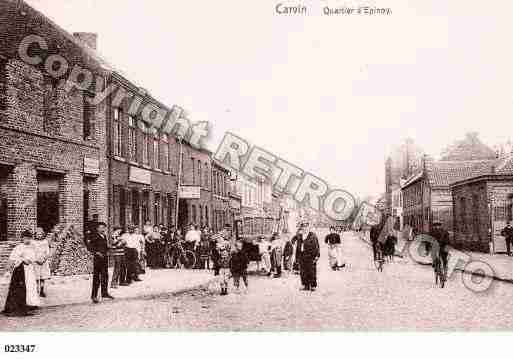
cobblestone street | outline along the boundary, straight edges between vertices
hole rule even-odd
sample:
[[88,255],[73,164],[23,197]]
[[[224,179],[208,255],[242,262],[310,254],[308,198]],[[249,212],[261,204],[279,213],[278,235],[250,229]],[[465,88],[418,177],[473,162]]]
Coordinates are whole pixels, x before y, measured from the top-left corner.
[[397,259],[395,263],[386,265],[382,273],[377,272],[370,258],[370,247],[352,234],[345,233],[343,243],[346,268],[338,273],[328,270],[326,249],[324,245],[318,269],[319,273],[319,289],[315,292],[300,292],[299,278],[293,274],[279,279],[251,275],[249,292],[235,293],[232,287],[228,297],[219,296],[215,285],[177,295],[167,295],[141,299],[122,299],[98,305],[75,305],[44,309],[36,316],[25,318],[12,318],[0,317],[0,329],[5,330],[137,330],[144,329],[167,330],[232,330],[236,331],[297,330],[511,330],[513,326],[511,307],[513,300],[513,285],[496,281],[486,293],[475,293],[467,289],[462,282],[460,273],[455,273],[444,289],[434,287],[432,268],[411,263],[404,259]]

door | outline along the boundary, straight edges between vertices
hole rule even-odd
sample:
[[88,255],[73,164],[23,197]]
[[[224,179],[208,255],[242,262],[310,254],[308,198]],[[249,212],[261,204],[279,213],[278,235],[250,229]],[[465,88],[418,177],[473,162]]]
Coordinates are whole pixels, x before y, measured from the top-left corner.
[[0,242],[2,241],[6,241],[7,239],[7,199],[0,195]]
[[493,203],[492,211],[492,249],[494,253],[506,253],[506,249],[505,238],[501,234],[502,229],[506,226],[507,219],[508,213],[508,200],[506,196],[499,193],[495,193],[495,199]]
[[188,219],[188,210],[187,203],[185,199],[179,199],[178,216],[178,228],[185,230],[187,225],[188,225],[189,220]]
[[47,233],[52,230],[53,227],[58,224],[59,218],[59,209],[58,192],[38,192],[37,199],[37,226],[42,227],[46,234]]
[[83,195],[83,221],[84,235],[90,226],[89,207],[89,194],[90,194],[89,190],[85,189],[84,188]]

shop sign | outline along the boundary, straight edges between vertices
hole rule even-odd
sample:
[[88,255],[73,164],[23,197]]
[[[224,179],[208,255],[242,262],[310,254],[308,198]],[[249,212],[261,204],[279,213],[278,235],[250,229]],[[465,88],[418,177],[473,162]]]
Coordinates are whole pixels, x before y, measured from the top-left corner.
[[99,173],[99,159],[95,158],[85,157],[83,159],[83,173],[86,174],[98,175]]
[[234,200],[232,200],[234,199],[230,200],[230,204],[231,208],[240,209],[241,207],[240,201]]
[[180,188],[179,194],[179,198],[188,199],[200,199],[201,191],[200,186],[187,186],[182,185]]
[[151,171],[146,170],[138,167],[132,166],[130,167],[129,176],[129,181],[134,182],[150,185],[151,185]]

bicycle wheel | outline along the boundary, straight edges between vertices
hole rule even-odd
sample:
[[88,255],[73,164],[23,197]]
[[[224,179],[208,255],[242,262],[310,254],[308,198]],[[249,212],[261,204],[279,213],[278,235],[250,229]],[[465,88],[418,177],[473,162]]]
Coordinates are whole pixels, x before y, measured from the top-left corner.
[[176,251],[173,251],[173,252],[170,257],[170,264],[172,269],[176,269],[179,268],[180,263],[179,256]]
[[443,288],[445,288],[444,287],[446,280],[445,272],[440,262],[440,273],[439,271],[440,287]]
[[195,254],[191,251],[190,250],[186,250],[183,255],[182,258],[182,264],[186,269],[190,269],[193,268],[196,262],[196,258]]
[[374,260],[374,264],[379,273],[380,272],[383,270],[383,265],[384,261],[382,252],[381,251],[377,251],[376,253],[376,257]]
[[440,260],[438,259],[436,259],[434,265],[435,283],[436,286],[440,286],[439,285],[443,287],[442,280],[441,269]]

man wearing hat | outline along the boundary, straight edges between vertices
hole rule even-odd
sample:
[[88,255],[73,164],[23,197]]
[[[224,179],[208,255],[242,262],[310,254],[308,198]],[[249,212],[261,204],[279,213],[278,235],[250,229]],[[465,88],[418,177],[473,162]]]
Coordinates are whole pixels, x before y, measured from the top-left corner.
[[91,238],[89,250],[93,253],[93,278],[91,299],[94,303],[98,303],[98,291],[101,283],[101,294],[102,298],[114,299],[108,292],[108,242],[106,232],[106,224],[102,222],[98,222],[96,226],[96,230]]

